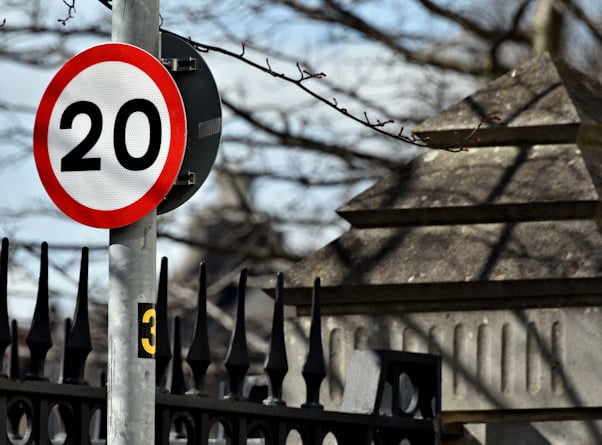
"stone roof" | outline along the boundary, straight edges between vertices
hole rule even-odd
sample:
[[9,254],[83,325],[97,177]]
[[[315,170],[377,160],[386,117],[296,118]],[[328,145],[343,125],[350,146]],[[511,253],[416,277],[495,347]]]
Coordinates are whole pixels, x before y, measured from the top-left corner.
[[389,175],[338,209],[338,213],[353,225],[347,233],[298,263],[285,274],[285,301],[304,312],[310,303],[311,287],[315,276],[321,277],[323,311],[332,313],[385,312],[394,308],[405,310],[444,310],[480,308],[530,307],[602,304],[602,204],[602,85],[597,85],[583,75],[544,54],[503,76],[439,114],[421,123],[414,132],[421,137],[429,137],[433,144],[457,149],[430,149],[400,170]]
[[593,218],[599,203],[599,196],[591,179],[580,150],[574,143],[545,145],[499,146],[483,148],[472,148],[467,151],[453,152],[442,150],[430,150],[397,172],[384,178],[370,188],[339,208],[338,213],[356,227],[384,227],[406,225],[475,223],[523,220]]
[[[598,84],[581,73],[559,61],[553,60],[546,52],[491,82],[485,87],[417,126],[413,132],[420,137],[430,137],[432,145],[449,145],[476,146],[518,144],[532,144],[574,142],[578,128],[582,125],[602,124],[602,92]],[[480,129],[474,138],[468,137],[480,123]]]

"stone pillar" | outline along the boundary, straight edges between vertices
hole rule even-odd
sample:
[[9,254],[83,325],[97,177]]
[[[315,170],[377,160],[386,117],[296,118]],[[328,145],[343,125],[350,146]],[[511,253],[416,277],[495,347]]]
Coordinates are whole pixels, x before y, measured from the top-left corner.
[[[385,348],[441,354],[443,361],[443,408],[445,425],[451,433],[454,425],[466,425],[474,443],[488,444],[523,443],[536,444],[563,443],[602,443],[602,391],[598,382],[602,361],[598,346],[602,335],[602,235],[600,230],[602,179],[602,87],[544,53],[418,126],[414,132],[436,146],[337,209],[353,226],[347,233],[294,266],[286,275],[285,303],[296,307],[298,314],[286,323],[290,370],[300,369],[305,353],[312,280],[318,275],[322,281],[323,344],[329,375],[322,386],[322,401],[326,409],[338,409],[344,389],[346,365],[354,348]],[[291,406],[302,402],[300,375],[291,373],[284,384]]]

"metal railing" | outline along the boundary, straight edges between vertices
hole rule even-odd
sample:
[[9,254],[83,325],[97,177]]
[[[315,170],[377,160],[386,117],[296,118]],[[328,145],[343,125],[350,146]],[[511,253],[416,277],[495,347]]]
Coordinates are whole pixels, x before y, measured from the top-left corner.
[[[167,328],[167,260],[163,258],[158,286],[156,355],[157,377],[155,436],[157,444],[182,443],[192,444],[231,443],[288,444],[299,440],[304,444],[322,444],[335,439],[337,444],[396,444],[413,445],[437,444],[440,440],[441,385],[440,360],[438,356],[392,351],[357,351],[358,359],[345,388],[343,409],[349,412],[324,410],[320,404],[320,386],[326,375],[321,336],[319,278],[315,282],[312,298],[312,314],[307,357],[301,373],[305,381],[306,401],[301,407],[288,407],[283,399],[283,382],[288,370],[284,331],[282,274],[278,274],[271,336],[264,367],[269,385],[269,396],[259,403],[249,401],[242,393],[250,364],[247,350],[245,320],[246,268],[241,271],[238,289],[236,319],[224,365],[228,377],[229,391],[222,399],[205,396],[204,381],[210,358],[206,303],[206,276],[204,264],[200,269],[196,325],[186,359],[192,373],[192,384],[188,386],[184,377],[179,317],[174,318],[173,355]],[[73,322],[66,321],[62,382],[50,382],[44,375],[46,355],[52,345],[48,305],[48,245],[42,244],[38,294],[31,326],[26,341],[31,356],[28,370],[23,380],[19,376],[18,331],[15,320],[10,330],[7,305],[8,240],[3,238],[0,259],[0,369],[3,369],[3,354],[10,345],[10,373],[0,378],[0,443],[27,444],[101,444],[106,442],[106,388],[89,386],[84,379],[85,363],[92,348],[89,324],[87,287],[88,250],[82,249],[79,289]],[[164,387],[166,373],[171,363],[171,384],[169,390]],[[210,436],[217,424],[221,428],[222,440]]]

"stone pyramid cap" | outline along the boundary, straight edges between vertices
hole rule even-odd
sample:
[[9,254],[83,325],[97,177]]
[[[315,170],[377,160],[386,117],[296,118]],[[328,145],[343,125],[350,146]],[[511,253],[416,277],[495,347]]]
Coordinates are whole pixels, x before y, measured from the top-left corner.
[[401,169],[383,178],[370,188],[340,207],[337,212],[355,227],[394,227],[427,225],[574,219],[578,218],[591,219],[595,218],[600,206],[600,196],[594,185],[581,151],[575,144],[554,144],[548,145],[472,148],[467,151],[453,152],[442,150],[430,150]]
[[[602,86],[544,54],[492,82],[487,86],[419,126],[415,133],[432,137],[433,142],[452,148],[459,135],[464,138],[458,151],[430,149],[400,170],[389,175],[338,209],[338,213],[353,224],[348,232],[294,266],[286,273],[287,300],[301,310],[308,305],[313,278],[319,275],[322,281],[322,303],[332,312],[348,313],[396,309],[411,310],[451,310],[596,305],[600,305],[602,280]],[[468,139],[484,118],[482,128]]]
[[556,143],[575,142],[578,128],[581,124],[594,125],[602,124],[602,91],[597,83],[562,62],[554,60],[546,52],[493,81],[486,86],[435,116],[425,121],[414,129],[414,133],[421,138],[429,138],[432,146],[457,147],[535,143]]
[[[602,216],[602,151],[598,148],[602,143],[602,86],[561,62],[556,62],[546,53],[531,60],[418,126],[416,134],[431,137],[435,143],[452,147],[460,145],[462,149],[448,150],[431,149],[398,171],[393,173],[339,208],[338,213],[356,227],[391,227],[448,224],[465,224],[576,219],[594,219]],[[481,120],[496,115],[496,120],[487,121],[475,132]]]

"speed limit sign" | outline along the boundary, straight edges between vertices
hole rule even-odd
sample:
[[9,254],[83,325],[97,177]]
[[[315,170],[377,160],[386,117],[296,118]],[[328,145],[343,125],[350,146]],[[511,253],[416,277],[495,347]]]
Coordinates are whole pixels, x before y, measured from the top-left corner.
[[181,95],[171,75],[155,57],[138,47],[121,43],[106,43],[89,48],[70,59],[54,76],[43,95],[35,118],[33,146],[35,162],[41,180],[52,201],[67,215],[80,223],[99,228],[115,228],[124,226],[143,218],[159,204],[176,180],[183,159],[186,143],[186,117]]

